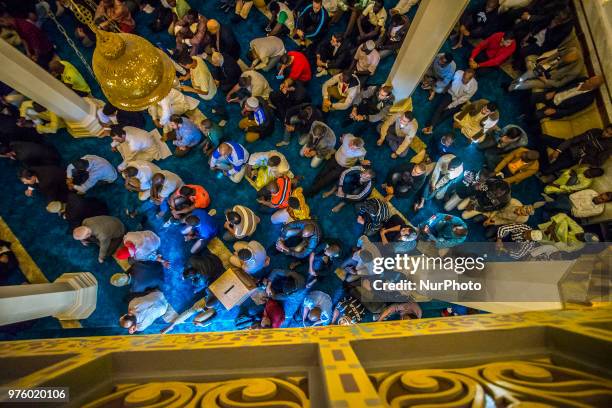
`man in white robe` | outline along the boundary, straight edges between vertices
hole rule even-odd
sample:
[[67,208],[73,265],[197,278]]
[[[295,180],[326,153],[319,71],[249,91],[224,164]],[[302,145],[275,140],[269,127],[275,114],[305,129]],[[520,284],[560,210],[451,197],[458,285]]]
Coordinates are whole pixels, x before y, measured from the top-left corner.
[[139,160],[151,161],[164,159],[170,156],[171,152],[166,143],[161,140],[161,136],[157,130],[151,132],[141,129],[129,126],[115,125],[111,127],[111,136],[113,140],[111,146],[114,151],[118,151],[121,155],[124,161],[118,166],[119,171],[123,171],[126,167],[126,162],[130,161]]

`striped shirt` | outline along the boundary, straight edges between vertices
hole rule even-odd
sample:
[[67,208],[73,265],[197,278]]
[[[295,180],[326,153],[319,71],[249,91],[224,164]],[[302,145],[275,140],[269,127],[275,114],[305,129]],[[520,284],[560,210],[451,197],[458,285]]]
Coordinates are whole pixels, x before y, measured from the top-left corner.
[[233,175],[239,173],[244,165],[248,162],[249,154],[247,150],[240,144],[229,140],[226,144],[230,146],[231,152],[228,157],[221,156],[218,147],[213,153],[210,162],[210,167],[213,168],[222,163],[225,162],[232,166],[228,171],[229,175]]
[[536,242],[524,238],[524,232],[533,230],[533,228],[527,225],[515,223],[513,224],[503,225],[498,229],[497,238],[505,242],[510,242],[515,243],[509,251],[510,256],[515,259],[520,259],[526,256],[536,246]]
[[274,208],[282,209],[288,207],[288,202],[291,192],[291,181],[288,176],[284,176],[277,179],[276,182],[279,188],[278,192],[272,195],[270,201]]
[[235,237],[239,239],[252,235],[255,231],[257,227],[259,220],[253,211],[247,207],[239,205],[237,205],[232,208],[232,211],[238,213],[241,219],[240,223],[233,226],[234,230]]

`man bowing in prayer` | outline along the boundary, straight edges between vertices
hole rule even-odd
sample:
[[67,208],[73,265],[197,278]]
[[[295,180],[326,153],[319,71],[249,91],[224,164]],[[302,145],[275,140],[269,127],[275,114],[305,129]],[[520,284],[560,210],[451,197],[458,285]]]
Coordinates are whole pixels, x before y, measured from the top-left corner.
[[128,161],[141,160],[148,161],[161,160],[171,155],[171,152],[167,145],[162,140],[158,132],[148,132],[144,130],[129,126],[113,125],[111,128],[111,136],[113,140],[111,146],[114,151],[118,151],[121,155],[124,161],[117,167],[120,171],[124,170]]

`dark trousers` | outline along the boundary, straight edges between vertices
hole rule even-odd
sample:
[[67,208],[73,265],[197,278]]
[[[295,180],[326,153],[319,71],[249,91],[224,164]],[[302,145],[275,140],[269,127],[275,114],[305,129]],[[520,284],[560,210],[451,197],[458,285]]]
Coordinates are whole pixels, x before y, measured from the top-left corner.
[[572,208],[571,202],[568,195],[563,194],[559,194],[555,196],[555,201],[546,203],[542,208],[543,211],[552,214],[556,213],[561,212],[569,213]]
[[562,152],[555,161],[551,163],[548,158],[547,148],[557,148],[564,140],[546,135],[538,135],[535,145],[540,153],[540,170],[543,175],[551,175],[576,164],[577,164],[569,151]]
[[456,113],[460,111],[460,107],[456,107],[448,109],[448,105],[452,102],[452,96],[448,93],[446,93],[441,96],[431,119],[428,125],[434,128],[441,122],[447,118],[452,116]]
[[306,196],[311,197],[315,195],[323,189],[329,186],[338,180],[345,168],[337,163],[334,157],[333,157],[326,161],[323,167],[316,177],[315,181],[305,193]]

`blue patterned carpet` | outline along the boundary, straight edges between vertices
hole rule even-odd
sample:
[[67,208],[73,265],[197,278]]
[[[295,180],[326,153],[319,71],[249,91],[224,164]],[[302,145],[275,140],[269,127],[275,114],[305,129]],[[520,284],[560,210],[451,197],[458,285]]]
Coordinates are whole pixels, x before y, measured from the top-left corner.
[[[113,334],[126,333],[117,327],[117,318],[126,311],[127,288],[114,288],[109,283],[110,276],[121,270],[113,260],[98,265],[95,248],[85,248],[71,238],[63,221],[45,211],[43,200],[24,197],[23,188],[16,176],[16,165],[5,160],[0,160],[0,180],[5,194],[0,195],[0,213],[50,281],[67,272],[91,271],[99,280],[98,307],[91,317],[81,322],[84,329],[61,330],[57,320],[48,318],[9,328],[0,329],[0,338],[25,338]],[[225,209],[237,204],[255,207],[255,191],[246,181],[237,186],[225,178],[218,179],[210,172],[203,156],[197,151],[184,158],[170,157],[157,165],[177,173],[187,182],[202,184],[209,192],[220,223]],[[180,277],[189,248],[175,226],[160,233],[163,243],[161,251],[173,264],[167,272],[164,292],[175,309],[180,312],[191,305],[197,297]],[[501,71],[492,71],[478,77],[479,89],[474,99],[486,97],[497,102],[501,111],[500,126],[512,123],[528,128],[519,118],[530,108],[519,96],[509,94],[500,87],[511,79]],[[352,207],[346,207],[339,215],[330,213],[335,201],[316,198],[309,202],[327,237],[337,238],[346,244],[345,251],[350,250],[357,237],[353,234],[355,215]],[[116,165],[120,162],[119,156],[111,152],[108,139],[73,139],[63,130],[56,135],[47,136],[61,152],[65,164],[86,154],[96,154],[106,158]],[[265,17],[254,9],[248,21],[237,24],[230,23],[231,15],[224,14],[215,7],[216,2],[192,1],[191,5],[208,17],[214,17],[224,24],[232,24],[241,43],[244,57],[251,39],[264,35]],[[398,163],[390,158],[387,146],[377,147],[375,129],[370,129],[361,135],[366,141],[368,156],[379,176],[378,189],[389,168]],[[112,214],[119,217],[132,229],[136,228],[134,221],[126,219],[117,203],[122,201],[126,192],[118,181],[112,185],[97,188],[88,194],[102,198],[108,203]],[[57,45],[58,55],[74,63],[86,77],[97,97],[101,98],[100,90],[52,23],[47,21],[45,28]],[[292,144],[281,149],[288,159],[294,173],[303,176],[305,185],[309,185],[315,175],[307,159],[299,158],[297,141],[293,140]],[[430,203],[416,215],[411,212],[412,199],[394,200],[392,204],[416,225],[439,210],[436,203]],[[166,48],[172,48],[174,42],[167,33],[153,34],[147,26],[151,16],[140,12],[137,16],[137,33]],[[205,329],[186,324],[174,332],[231,330],[237,310],[222,313]],[[482,159],[476,148],[466,143],[464,137],[457,137],[459,153],[467,170],[479,170]],[[526,204],[537,200],[542,187],[536,179],[530,179],[513,188],[513,195]],[[418,89],[413,96],[414,112],[422,128],[433,112],[425,91]],[[261,215],[263,220],[253,238],[267,246],[275,241],[279,228],[270,224],[269,216]],[[230,119],[225,129],[233,139],[244,143],[244,137],[237,127],[239,117],[238,106],[230,106]],[[273,137],[246,146],[251,152],[270,150],[283,134],[278,122]],[[335,301],[339,300],[342,291],[341,282],[333,276],[314,287],[330,293]],[[392,57],[382,61],[371,83],[384,83],[392,64]],[[339,113],[330,113],[326,121],[339,134],[353,130],[341,127],[343,116]],[[426,317],[440,316],[440,310],[448,305],[442,302],[422,304]],[[320,104],[322,79],[313,77],[309,87],[314,102]],[[302,299],[297,296],[285,303],[287,319],[285,326],[295,325],[289,321]],[[448,121],[438,127],[433,136],[419,135],[426,143],[453,129]],[[466,68],[469,46],[453,52],[459,68]],[[469,241],[480,241],[484,239],[482,227],[470,224]],[[62,16],[60,20],[68,33],[72,33],[74,25],[69,16]],[[199,108],[214,119],[209,103],[201,102]],[[273,260],[273,266],[285,266],[288,259],[281,257]],[[160,320],[147,333],[157,333],[165,324]],[[269,74],[268,79],[273,88],[277,89],[279,81]],[[90,61],[92,50],[82,49],[86,59]],[[150,227],[159,232],[160,225],[154,220]],[[295,48],[295,44],[286,41],[287,50]],[[224,96],[218,94],[215,100],[222,103]],[[442,50],[450,51],[448,40]],[[13,278],[17,284],[21,278]],[[154,127],[148,123],[148,130]]]

